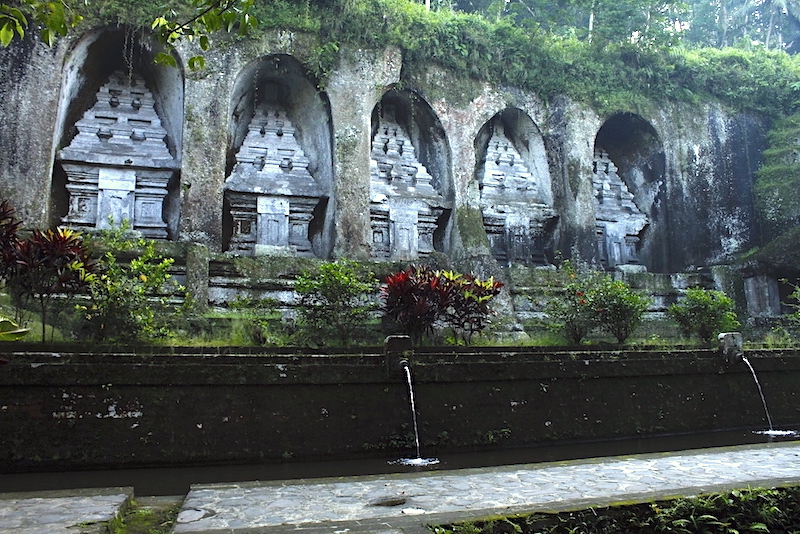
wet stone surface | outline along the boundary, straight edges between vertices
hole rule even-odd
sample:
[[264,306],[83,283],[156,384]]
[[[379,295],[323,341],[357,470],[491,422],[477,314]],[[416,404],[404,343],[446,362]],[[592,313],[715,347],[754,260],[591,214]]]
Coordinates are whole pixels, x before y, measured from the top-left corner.
[[[252,534],[258,532],[429,534],[426,525],[448,523],[494,515],[506,515],[546,509],[552,511],[579,509],[622,502],[645,502],[660,498],[695,495],[738,488],[773,487],[800,483],[800,442],[787,442],[678,452],[487,468],[354,477],[201,485],[193,486],[184,501],[174,527],[175,534]],[[0,530],[3,534],[104,533],[106,524],[123,510],[133,495],[130,488],[0,494]]]

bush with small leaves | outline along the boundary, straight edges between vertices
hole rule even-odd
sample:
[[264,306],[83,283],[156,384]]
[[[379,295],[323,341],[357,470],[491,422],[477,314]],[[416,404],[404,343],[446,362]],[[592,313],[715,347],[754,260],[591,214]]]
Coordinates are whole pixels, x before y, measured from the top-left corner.
[[609,276],[601,278],[593,289],[593,294],[591,299],[597,314],[597,321],[600,328],[614,337],[619,344],[623,344],[638,326],[651,300],[635,292],[623,281],[615,280]]
[[295,289],[300,296],[298,310],[301,325],[311,341],[318,343],[328,340],[336,340],[344,346],[350,343],[357,328],[365,323],[371,313],[377,306],[374,296],[377,285],[377,281],[371,272],[359,272],[358,263],[342,259],[337,261],[323,263],[317,268],[303,272],[296,280]]
[[690,288],[680,300],[668,308],[668,313],[678,324],[685,336],[697,335],[702,342],[712,346],[718,333],[737,329],[740,325],[735,312],[735,304],[724,292],[716,290],[708,290],[700,288]]
[[[89,285],[88,302],[77,307],[83,318],[82,333],[88,332],[91,337],[97,340],[132,341],[146,341],[168,336],[172,332],[171,322],[182,314],[191,303],[184,292],[184,288],[173,279],[169,271],[175,259],[165,257],[157,251],[155,241],[144,238],[132,231],[128,220],[116,227],[104,230],[91,241],[98,256],[97,273]],[[173,295],[184,302],[178,305],[170,299]]]

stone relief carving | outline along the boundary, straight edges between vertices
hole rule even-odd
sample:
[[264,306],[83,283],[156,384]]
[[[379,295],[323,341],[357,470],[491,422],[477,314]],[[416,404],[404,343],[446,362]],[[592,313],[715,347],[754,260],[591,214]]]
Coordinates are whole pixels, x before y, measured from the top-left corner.
[[547,197],[541,189],[541,185],[528,169],[519,153],[505,134],[502,123],[496,120],[488,146],[482,174],[479,179],[484,225],[493,255],[501,263],[544,263],[544,242],[548,230],[557,218],[555,211],[544,201]]
[[370,164],[370,212],[372,235],[372,258],[376,260],[408,260],[426,256],[434,251],[434,236],[440,218],[446,208],[445,198],[432,186],[432,177],[424,165],[417,159],[415,149],[408,134],[396,119],[394,106],[383,104],[377,130],[373,137]]
[[228,250],[258,254],[288,254],[314,257],[308,229],[315,209],[324,194],[308,169],[309,161],[296,138],[295,129],[284,108],[275,103],[264,103],[258,107],[249,125],[247,134],[236,156],[236,163],[224,186],[225,194],[233,221],[233,230]]
[[606,268],[612,268],[618,265],[639,264],[637,248],[640,234],[648,223],[648,217],[641,212],[633,201],[634,196],[617,173],[617,168],[603,149],[596,149],[593,164],[593,176],[594,202],[598,248],[601,262]]
[[61,221],[68,226],[100,228],[108,227],[111,219],[116,225],[126,220],[146,237],[163,239],[168,237],[167,226],[163,216],[163,207],[169,181],[178,167],[166,144],[166,132],[155,109],[153,96],[139,76],[116,71],[98,93],[96,102],[75,125],[78,132],[68,147],[59,151],[58,158],[67,174],[66,188],[69,196],[69,212]]

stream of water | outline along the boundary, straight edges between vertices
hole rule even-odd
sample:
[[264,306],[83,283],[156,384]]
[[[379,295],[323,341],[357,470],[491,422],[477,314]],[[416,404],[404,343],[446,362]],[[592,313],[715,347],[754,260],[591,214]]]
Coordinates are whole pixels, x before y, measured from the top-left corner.
[[409,394],[413,425],[416,451],[416,458],[401,458],[395,462],[402,465],[419,466],[428,466],[438,464],[439,460],[436,458],[422,458],[420,450],[420,442],[417,418],[416,406],[410,365],[404,361],[402,365],[406,379]]

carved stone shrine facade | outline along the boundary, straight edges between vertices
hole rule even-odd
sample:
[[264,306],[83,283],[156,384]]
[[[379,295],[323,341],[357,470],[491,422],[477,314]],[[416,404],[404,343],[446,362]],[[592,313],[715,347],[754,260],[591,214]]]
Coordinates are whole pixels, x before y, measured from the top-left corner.
[[62,220],[64,224],[75,227],[103,228],[128,220],[134,229],[151,238],[164,239],[168,237],[167,225],[163,217],[163,205],[168,193],[168,185],[178,166],[165,141],[166,133],[155,110],[153,96],[140,77],[116,72],[98,92],[96,102],[75,125],[77,132],[70,145],[59,152],[58,158],[67,175],[66,189],[69,195],[69,211]]

